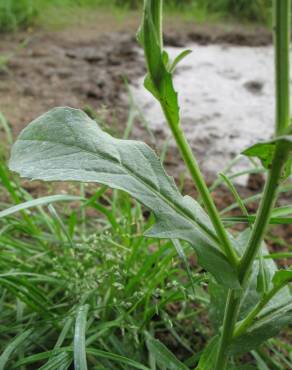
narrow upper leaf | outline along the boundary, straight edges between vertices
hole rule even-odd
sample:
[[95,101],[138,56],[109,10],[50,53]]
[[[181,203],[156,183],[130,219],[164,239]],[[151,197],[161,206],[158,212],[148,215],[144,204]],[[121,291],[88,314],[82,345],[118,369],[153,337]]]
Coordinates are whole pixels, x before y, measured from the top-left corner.
[[156,15],[153,10],[158,6],[154,4],[156,0],[149,0],[145,2],[144,12],[142,22],[138,36],[140,43],[144,49],[145,57],[147,64],[148,73],[145,79],[145,86],[161,104],[165,108],[171,113],[172,119],[175,124],[178,125],[180,121],[179,114],[179,108],[177,94],[173,86],[172,75],[165,64],[165,58],[167,54],[163,51],[162,46],[159,40],[160,36],[157,32],[154,21]]
[[276,139],[264,142],[258,143],[248,148],[242,152],[242,154],[251,157],[257,157],[265,168],[268,169],[270,168],[275,154],[276,146],[278,144],[284,145],[288,149],[289,153],[289,158],[285,166],[284,171],[282,178],[285,179],[289,177],[291,173],[292,159],[292,135],[289,131],[289,134],[282,136],[276,138]]
[[216,236],[208,217],[196,201],[189,197],[183,197],[179,192],[173,180],[165,172],[159,159],[151,148],[142,142],[127,140],[116,139],[101,130],[96,123],[92,120],[82,111],[70,108],[55,108],[32,122],[20,135],[13,147],[9,165],[11,170],[18,172],[20,176],[47,181],[72,181],[95,182],[123,190],[128,193],[154,212],[157,222],[147,235],[153,237],[185,240],[191,243],[197,254],[201,265],[213,274],[217,281],[229,287],[239,287],[236,273],[221,250]]
[[190,54],[192,53],[192,50],[188,49],[187,49],[183,51],[174,59],[174,61],[172,63],[170,69],[168,70],[172,73],[174,72],[178,64],[185,58]]
[[281,287],[286,285],[291,282],[292,282],[292,270],[278,270],[274,275],[272,280],[275,287]]

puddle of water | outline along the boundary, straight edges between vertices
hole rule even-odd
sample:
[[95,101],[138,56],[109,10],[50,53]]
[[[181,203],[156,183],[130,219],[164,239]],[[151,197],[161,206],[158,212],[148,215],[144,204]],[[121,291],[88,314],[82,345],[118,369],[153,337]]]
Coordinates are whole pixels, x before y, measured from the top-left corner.
[[[205,46],[191,45],[187,47],[194,51],[179,65],[174,79],[175,87],[179,94],[179,100],[181,109],[182,125],[204,171],[213,174],[220,171],[238,154],[245,148],[258,141],[270,138],[273,132],[274,118],[274,56],[273,47],[244,47],[213,45]],[[156,133],[162,132],[169,136],[169,131],[159,106],[148,92],[143,88],[143,77],[133,87],[133,92],[137,103],[142,109],[151,129]],[[184,49],[171,47],[167,49],[172,59]],[[249,162],[242,160],[235,170],[242,170],[247,168]]]

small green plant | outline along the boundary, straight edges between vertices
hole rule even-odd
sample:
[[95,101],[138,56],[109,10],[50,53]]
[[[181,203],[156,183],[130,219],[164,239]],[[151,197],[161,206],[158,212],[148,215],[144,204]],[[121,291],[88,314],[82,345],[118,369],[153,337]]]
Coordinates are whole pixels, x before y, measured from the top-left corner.
[[[144,50],[148,72],[145,81],[145,86],[159,102],[181,154],[202,200],[203,207],[193,198],[181,195],[172,179],[166,173],[159,159],[150,147],[138,141],[116,139],[100,129],[98,125],[82,111],[70,108],[55,108],[36,119],[23,130],[13,147],[9,165],[11,170],[19,173],[22,177],[47,181],[72,181],[97,183],[126,192],[153,212],[156,221],[145,233],[146,237],[171,240],[180,252],[179,239],[188,242],[197,254],[199,264],[213,276],[210,288],[212,303],[210,311],[217,331],[200,357],[196,370],[225,370],[231,358],[254,349],[268,339],[277,335],[282,328],[292,322],[292,298],[288,285],[292,280],[292,270],[277,270],[276,265],[267,258],[268,252],[263,240],[268,225],[271,221],[280,184],[288,178],[291,172],[292,128],[290,124],[289,83],[290,0],[275,0],[276,100],[276,126],[273,140],[257,144],[245,150],[243,154],[260,159],[268,174],[264,192],[255,218],[244,217],[251,223],[247,229],[235,236],[228,231],[219,213],[182,129],[177,94],[173,85],[173,72],[179,63],[190,51],[185,51],[172,62],[163,47],[162,26],[162,0],[145,0],[143,20],[137,37]],[[178,369],[188,369],[187,365],[181,362],[158,341],[146,334],[147,348],[157,354],[156,359],[161,368]],[[88,306],[82,306],[77,316],[77,324],[84,339]],[[76,368],[86,369],[86,346],[83,342],[75,363]]]

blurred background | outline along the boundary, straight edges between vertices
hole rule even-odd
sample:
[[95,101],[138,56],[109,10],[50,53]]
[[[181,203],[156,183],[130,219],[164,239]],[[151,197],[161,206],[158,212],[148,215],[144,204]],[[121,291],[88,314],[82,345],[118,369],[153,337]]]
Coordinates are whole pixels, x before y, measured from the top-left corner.
[[[119,10],[123,10],[136,9],[141,6],[143,0],[16,0],[1,0],[0,7],[0,31],[10,31],[22,26],[26,27],[31,25],[42,24],[48,16],[53,17],[57,17],[57,13],[54,13],[54,9],[58,11],[75,10],[77,13],[80,8],[91,9],[103,7],[115,7]],[[271,0],[219,0],[215,1],[209,0],[169,0],[164,2],[168,9],[186,13],[195,20],[205,20],[211,17],[235,18],[241,21],[247,21],[251,22],[255,21],[264,22],[268,22],[270,17]]]

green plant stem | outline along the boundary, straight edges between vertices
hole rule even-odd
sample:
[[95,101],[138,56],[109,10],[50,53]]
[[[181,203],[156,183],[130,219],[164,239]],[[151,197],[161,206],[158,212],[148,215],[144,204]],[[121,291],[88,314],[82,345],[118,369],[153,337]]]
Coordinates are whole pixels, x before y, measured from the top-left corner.
[[238,292],[233,290],[229,290],[227,299],[226,303],[226,307],[224,317],[221,337],[218,351],[216,361],[216,365],[214,370],[224,370],[227,365],[228,357],[226,351],[227,347],[232,339],[233,334],[240,305],[240,300],[238,296]]
[[163,45],[163,39],[162,24],[163,4],[163,0],[152,0],[151,3],[151,13],[153,16],[153,22],[157,31],[158,37],[158,42],[161,49],[162,51]]
[[288,149],[281,145],[277,145],[276,151],[271,170],[269,172],[268,177],[263,196],[257,215],[255,223],[245,252],[241,260],[239,271],[239,279],[243,284],[248,277],[254,261],[260,248],[262,240],[270,219],[271,215],[278,193],[278,188],[283,168],[288,157]]
[[284,286],[285,285],[279,285],[281,286],[276,286],[267,293],[263,295],[261,299],[254,308],[247,316],[245,319],[240,322],[236,326],[233,336],[235,338],[239,336],[245,332],[253,323],[255,319],[260,312],[267,304]]
[[[276,86],[276,120],[275,135],[278,136],[284,133],[290,124],[290,76],[289,72],[290,56],[289,52],[290,42],[290,34],[291,0],[274,0],[275,36],[274,35],[275,46]],[[269,173],[262,200],[260,205],[255,224],[244,255],[241,261],[239,274],[241,282],[246,280],[255,258],[258,252],[276,200],[279,183],[284,166],[289,154],[289,149],[282,144],[278,144],[275,153],[271,169]]]
[[215,229],[222,247],[228,259],[233,266],[237,267],[239,262],[238,257],[233,247],[221,220],[217,209],[212,198],[199,167],[183,131],[182,132],[181,126],[176,124],[173,120],[172,114],[168,109],[168,107],[161,103],[163,111],[171,130],[184,161],[190,173],[205,206],[212,223]]
[[275,56],[276,74],[276,97],[277,101],[276,110],[276,135],[282,135],[290,123],[290,93],[289,89],[290,75],[290,56],[289,52],[290,40],[290,32],[291,24],[290,20],[291,14],[291,0],[278,0],[274,2],[274,11],[275,15],[274,18],[275,28],[274,39],[276,50]]
[[[276,123],[275,132],[276,136],[282,134],[290,124],[290,95],[289,56],[291,0],[275,0],[275,5],[274,9],[275,15],[275,39],[276,61]],[[259,251],[277,196],[281,175],[289,154],[289,148],[282,144],[277,144],[275,153],[271,168],[269,172],[263,196],[259,208],[254,226],[246,249],[239,266],[239,279],[244,291],[244,289],[247,285],[251,269]],[[236,297],[234,292],[229,291],[228,298],[226,304],[222,333],[216,361],[215,370],[225,370],[227,365],[228,357],[227,348],[232,339],[240,305],[240,296]],[[253,315],[258,313],[255,310],[247,320],[247,324],[254,319]],[[261,305],[267,302],[262,302],[256,309],[262,309]]]
[[[189,171],[201,197],[211,220],[219,240],[220,246],[230,262],[236,269],[239,264],[239,259],[235,250],[229,238],[209,190],[183,131],[177,121],[177,117],[174,117],[172,109],[166,102],[163,96],[159,96],[160,104],[184,161]],[[149,74],[158,92],[159,93],[161,80],[160,71],[155,68],[156,62],[154,62],[151,48],[147,47],[154,40],[150,38],[146,40],[146,36],[151,33],[151,28],[149,24],[153,23],[156,33],[158,42],[159,50],[155,56],[159,58],[158,53],[162,55],[163,51],[162,14],[163,0],[145,0],[144,7],[144,13],[143,26],[140,30],[139,35],[142,36]]]

